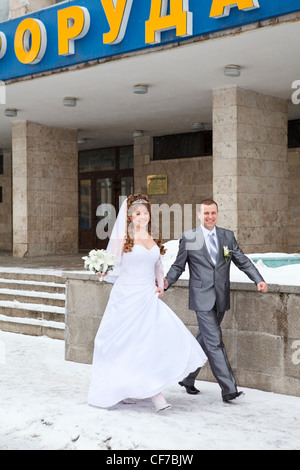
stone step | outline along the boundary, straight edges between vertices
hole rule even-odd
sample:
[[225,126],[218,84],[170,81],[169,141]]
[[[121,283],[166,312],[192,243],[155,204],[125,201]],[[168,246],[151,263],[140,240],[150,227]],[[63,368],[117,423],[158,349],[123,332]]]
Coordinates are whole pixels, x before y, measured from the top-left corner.
[[8,317],[12,317],[35,319],[39,319],[49,321],[53,321],[61,323],[65,323],[65,308],[48,305],[40,304],[34,304],[15,301],[6,301],[0,300],[0,313]]
[[29,291],[22,290],[8,289],[4,289],[0,288],[0,301],[5,300],[22,302],[34,304],[53,305],[53,306],[64,307],[65,305],[65,294],[62,294],[43,292],[29,290]]
[[65,294],[65,284],[61,283],[53,282],[48,282],[24,280],[6,279],[0,277],[0,289],[28,290],[40,292],[56,293],[61,294]]
[[33,336],[46,336],[50,338],[55,339],[64,340],[65,336],[65,332],[64,323],[39,319],[32,319],[16,317],[12,317],[0,314],[0,329],[3,331],[8,332],[28,335]]
[[65,285],[60,274],[55,271],[11,269],[6,271],[2,268],[0,271],[0,329],[4,331],[36,336],[47,336],[54,339],[64,339],[65,333]]
[[62,271],[50,270],[26,269],[22,268],[18,269],[14,268],[10,270],[5,270],[5,268],[0,268],[0,276],[2,279],[21,280],[41,282],[54,283],[62,283]]

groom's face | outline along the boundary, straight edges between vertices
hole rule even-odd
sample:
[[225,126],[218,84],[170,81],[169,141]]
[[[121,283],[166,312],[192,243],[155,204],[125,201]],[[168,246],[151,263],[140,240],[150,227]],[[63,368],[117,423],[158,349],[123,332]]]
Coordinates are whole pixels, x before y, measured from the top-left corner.
[[207,205],[202,204],[198,213],[198,217],[200,220],[202,225],[207,229],[211,231],[217,223],[218,219],[218,210],[216,205],[215,204]]

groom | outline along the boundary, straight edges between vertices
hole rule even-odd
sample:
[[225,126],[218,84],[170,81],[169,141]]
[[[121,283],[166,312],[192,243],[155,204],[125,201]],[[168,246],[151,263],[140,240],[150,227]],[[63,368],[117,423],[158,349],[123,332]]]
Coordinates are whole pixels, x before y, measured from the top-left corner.
[[[251,279],[257,286],[258,292],[268,292],[268,286],[254,265],[238,246],[233,232],[216,226],[218,219],[218,204],[212,200],[203,200],[198,215],[202,225],[193,230],[183,233],[180,243],[177,257],[165,278],[165,291],[177,281],[188,263],[190,273],[189,290],[189,308],[196,311],[199,330],[197,339],[208,358],[213,373],[221,388],[223,401],[228,402],[242,395],[238,390],[222,338],[222,334],[220,326],[225,312],[230,309],[230,267],[231,261]],[[200,367],[178,384],[185,387],[188,394],[196,394],[200,392],[193,385],[200,369]]]

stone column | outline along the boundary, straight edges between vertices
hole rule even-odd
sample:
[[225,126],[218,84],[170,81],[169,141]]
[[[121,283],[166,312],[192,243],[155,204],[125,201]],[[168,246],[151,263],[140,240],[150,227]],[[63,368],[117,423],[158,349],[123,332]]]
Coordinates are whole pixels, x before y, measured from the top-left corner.
[[289,149],[288,155],[289,169],[289,229],[288,244],[289,252],[300,252],[300,195],[299,191],[300,183],[300,148]]
[[142,137],[138,137],[134,139],[134,190],[137,194],[137,192],[147,193],[147,177],[145,171],[145,165],[146,167],[150,164],[153,153],[153,138],[148,136],[144,136]]
[[214,91],[213,96],[213,191],[215,200],[220,204],[220,220],[219,225],[234,231],[242,248],[249,252],[287,251],[288,182],[287,143],[287,101],[236,87]]
[[74,254],[78,252],[78,155],[77,142],[78,134],[76,130],[54,128],[30,122],[13,122],[12,133],[13,159],[13,255],[17,257],[46,255],[47,254]]
[[12,167],[12,162],[11,151],[4,150],[2,151],[3,157],[3,173],[0,177],[0,186],[2,189],[2,201],[0,204],[0,251],[12,251]]

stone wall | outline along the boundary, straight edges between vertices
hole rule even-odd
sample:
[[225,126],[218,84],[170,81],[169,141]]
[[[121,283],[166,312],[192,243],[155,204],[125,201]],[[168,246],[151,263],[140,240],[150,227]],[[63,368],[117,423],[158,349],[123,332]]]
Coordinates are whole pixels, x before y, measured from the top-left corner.
[[288,193],[289,189],[288,176],[287,145],[287,101],[241,88],[235,87],[213,91],[213,188],[214,198],[219,202],[221,211],[220,226],[234,230],[241,246],[246,253],[272,251],[288,251],[287,229],[288,221]]
[[[239,386],[252,388],[290,395],[300,396],[300,287],[294,287],[271,285],[269,294],[258,293],[254,284],[233,283],[231,294],[231,310],[226,313],[223,325],[223,334],[229,357]],[[67,273],[66,328],[66,360],[88,364],[92,362],[94,340],[109,297],[111,285],[97,281],[94,275],[83,273]],[[166,292],[163,299],[181,319],[195,336],[198,332],[196,314],[188,309],[188,281],[179,281]],[[205,365],[199,375],[198,380],[214,381],[209,365]]]
[[100,283],[94,275],[86,274],[75,274],[67,273],[66,296],[66,327],[65,331],[66,351],[66,359],[74,362],[90,364],[92,360],[94,345],[94,339],[107,304],[112,286],[105,282]]
[[45,255],[50,254],[73,254],[78,252],[78,166],[77,131],[59,128],[54,128],[30,122],[13,122],[13,237],[13,253],[16,257]]
[[0,251],[12,251],[12,171],[11,152],[3,149],[3,175],[0,175],[0,186],[2,189],[2,201],[0,204]]
[[289,173],[289,209],[288,216],[289,220],[288,225],[288,246],[289,252],[300,252],[300,190],[299,192],[300,184],[300,151],[299,147],[294,149],[289,149],[288,153]]
[[[165,204],[169,205],[178,204],[182,205],[182,217],[181,230],[174,233],[173,229],[174,225],[174,221],[171,217],[171,226],[170,237],[164,238],[167,240],[179,237],[182,232],[191,228],[198,224],[196,220],[196,206],[203,198],[212,198],[212,156],[201,157],[185,158],[166,160],[153,160],[153,141],[151,137],[141,137],[134,140],[134,184],[135,192],[141,192],[147,194],[147,175],[167,174],[168,180],[168,193],[164,195],[153,195],[149,196],[152,203],[160,205]],[[184,205],[193,205],[192,218],[187,215],[186,220],[184,220]]]

